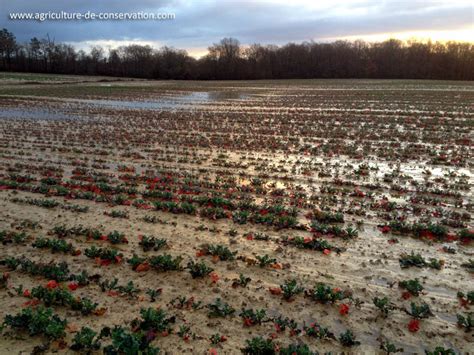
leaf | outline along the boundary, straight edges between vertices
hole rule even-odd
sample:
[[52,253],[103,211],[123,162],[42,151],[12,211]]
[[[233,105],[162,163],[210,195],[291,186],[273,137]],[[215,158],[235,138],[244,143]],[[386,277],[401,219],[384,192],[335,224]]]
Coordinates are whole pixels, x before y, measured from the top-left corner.
[[281,295],[282,291],[283,290],[279,287],[270,287],[269,290],[271,294],[276,295]]
[[108,308],[102,307],[101,308],[97,308],[94,312],[94,314],[98,316],[102,316],[106,313],[107,309]]
[[135,270],[137,272],[141,272],[148,271],[150,269],[150,265],[149,264],[145,262],[146,263],[142,263],[137,266]]

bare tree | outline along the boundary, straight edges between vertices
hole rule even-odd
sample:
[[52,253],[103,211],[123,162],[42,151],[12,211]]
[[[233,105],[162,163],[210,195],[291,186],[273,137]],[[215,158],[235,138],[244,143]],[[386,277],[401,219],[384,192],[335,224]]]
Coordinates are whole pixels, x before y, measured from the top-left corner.
[[158,50],[149,46],[137,45],[129,45],[109,50],[107,57],[103,48],[95,45],[89,52],[77,51],[70,45],[58,44],[48,36],[44,39],[32,38],[29,43],[22,45],[17,43],[14,35],[5,28],[0,33],[0,70],[9,70],[58,73],[123,76],[162,79],[263,79],[308,78],[406,78],[433,79],[474,80],[474,45],[470,43],[449,42],[445,43],[425,43],[414,41],[402,42],[394,39],[376,43],[340,41],[329,43],[304,42],[300,43],[290,43],[282,46],[253,44],[247,47],[241,46],[239,41],[233,38],[225,38],[209,47],[207,55],[197,61],[185,51],[165,46]]
[[3,66],[4,69],[9,70],[11,69],[11,65],[12,57],[13,53],[16,51],[17,47],[16,39],[14,35],[5,28],[0,31],[0,54],[2,58]]

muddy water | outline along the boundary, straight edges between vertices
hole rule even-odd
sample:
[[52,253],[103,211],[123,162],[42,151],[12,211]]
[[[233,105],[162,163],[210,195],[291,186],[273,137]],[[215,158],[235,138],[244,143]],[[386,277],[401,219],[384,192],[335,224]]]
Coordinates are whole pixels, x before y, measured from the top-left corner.
[[219,102],[221,101],[244,100],[249,97],[239,92],[229,91],[215,91],[213,92],[192,92],[182,95],[177,95],[167,96],[151,101],[129,101],[107,100],[94,99],[88,100],[79,100],[81,102],[95,106],[109,108],[132,109],[155,110],[164,110],[189,109],[193,106]]
[[76,119],[81,117],[74,115],[68,113],[53,111],[46,109],[39,109],[31,110],[20,108],[0,108],[0,118],[5,119],[22,119],[45,120],[63,120]]
[[[86,99],[60,99],[70,104],[80,106],[81,109],[84,106],[95,108],[102,108],[132,110],[136,109],[141,110],[177,110],[184,109],[189,110],[198,107],[221,102],[230,102],[238,100],[246,100],[250,96],[234,91],[214,91],[210,92],[190,92],[183,94],[175,94],[168,96],[164,96],[154,100],[144,101],[137,100],[133,101],[127,100]],[[77,118],[77,116],[72,116],[68,113],[62,112],[55,112],[45,109],[38,109],[32,110],[20,108],[3,108],[0,112],[0,118],[16,119],[60,120]]]

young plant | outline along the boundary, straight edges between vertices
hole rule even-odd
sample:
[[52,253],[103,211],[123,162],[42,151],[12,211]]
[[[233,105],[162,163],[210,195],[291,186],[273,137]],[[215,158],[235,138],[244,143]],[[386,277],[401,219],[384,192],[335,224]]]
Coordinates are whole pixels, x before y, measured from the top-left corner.
[[419,267],[428,267],[433,268],[439,270],[444,266],[444,261],[433,258],[430,258],[429,263],[419,254],[414,254],[413,252],[410,254],[402,254],[399,259],[399,261],[401,268],[407,268],[412,266]]
[[419,295],[424,289],[424,288],[417,279],[413,279],[409,280],[399,281],[399,287],[406,290],[410,294],[414,296],[419,296]]
[[380,349],[387,355],[393,354],[399,352],[404,352],[404,349],[402,348],[397,348],[394,344],[387,341],[385,341],[380,344]]
[[431,310],[428,304],[424,303],[420,304],[422,305],[417,305],[413,302],[412,301],[410,311],[408,312],[407,313],[416,319],[421,319],[428,318],[434,315]]
[[80,274],[71,274],[70,278],[68,279],[71,281],[75,281],[78,285],[79,286],[85,286],[89,284],[90,282],[91,276],[84,270],[82,270]]
[[277,354],[275,349],[275,345],[271,339],[264,339],[259,336],[246,341],[246,347],[241,350],[243,354],[250,355],[258,355],[262,354],[269,355],[273,355]]
[[354,335],[351,330],[347,330],[346,332],[340,334],[339,339],[340,342],[343,346],[350,347],[358,345],[360,345],[360,342],[356,340],[355,336]]
[[88,315],[95,311],[98,305],[98,304],[93,302],[89,299],[85,297],[83,298],[75,297],[71,292],[66,289],[60,287],[50,288],[41,286],[37,286],[31,290],[31,295],[32,297],[44,302],[46,306],[67,306],[74,310],[78,310],[84,315]]
[[125,286],[117,286],[116,288],[121,294],[126,295],[132,298],[136,297],[140,290],[133,282],[133,281],[130,280]]
[[183,339],[183,340],[188,341],[191,337],[193,340],[196,336],[196,334],[192,332],[190,326],[185,324],[181,325],[177,333],[177,335]]
[[221,343],[226,341],[227,339],[227,337],[223,335],[221,335],[217,333],[214,333],[209,339],[212,345],[217,345]]
[[457,296],[460,301],[461,305],[467,308],[469,308],[469,306],[474,304],[474,291],[470,291],[465,294],[461,291],[460,290],[457,294]]
[[131,265],[133,270],[135,271],[139,265],[143,264],[146,260],[146,258],[142,257],[140,257],[136,254],[134,253],[132,257],[132,258],[127,259],[127,263]]
[[68,243],[64,240],[53,239],[43,238],[38,238],[33,242],[32,246],[36,248],[45,249],[50,249],[52,253],[60,252],[65,253],[72,253],[74,250],[72,243]]
[[124,234],[117,231],[112,231],[114,232],[110,232],[107,236],[107,240],[112,244],[128,244],[128,241]]
[[244,324],[246,326],[250,326],[258,324],[261,324],[266,316],[266,311],[263,309],[258,310],[254,311],[253,309],[248,309],[246,310],[242,310],[239,316],[243,318]]
[[[112,340],[112,344],[105,347],[103,351],[105,355],[128,354],[153,355],[158,355],[159,349],[152,346],[150,344],[154,337],[149,337],[143,332],[139,332],[133,333],[117,325],[114,329],[110,330]],[[109,332],[101,332],[105,334]]]
[[68,263],[62,262],[57,264],[53,263],[44,264],[34,262],[26,258],[8,257],[0,261],[0,265],[5,265],[11,269],[14,270],[20,267],[23,272],[30,274],[34,276],[42,276],[50,280],[54,280],[59,282],[68,280],[70,277]]
[[117,210],[113,210],[110,212],[105,212],[104,214],[110,217],[115,218],[122,218],[126,219],[130,216],[129,215],[127,211]]
[[235,288],[240,286],[245,288],[251,280],[251,278],[249,277],[245,277],[241,272],[238,279],[233,279],[232,287]]
[[157,332],[166,332],[170,333],[171,329],[171,324],[175,322],[175,317],[168,317],[166,313],[163,309],[147,308],[148,309],[142,308],[140,312],[142,319],[139,323],[139,328],[142,330],[147,331],[151,330]]
[[73,339],[73,342],[70,348],[73,350],[78,351],[92,352],[92,351],[100,349],[101,345],[99,341],[96,337],[97,334],[98,333],[87,327],[82,327],[80,331],[76,333]]
[[303,287],[298,285],[296,279],[292,279],[285,282],[284,284],[280,285],[280,287],[283,293],[283,298],[288,301],[292,299],[295,295],[302,293],[304,291]]
[[207,305],[208,310],[208,316],[211,317],[224,317],[232,315],[236,311],[230,305],[224,302],[219,298],[217,298],[214,302]]
[[444,349],[446,348],[439,346],[441,347],[437,347],[432,351],[425,350],[425,355],[456,355],[456,352],[452,349]]
[[474,326],[474,314],[472,313],[468,313],[464,315],[460,314],[457,314],[457,322],[458,326],[464,328],[466,332],[470,332],[471,330]]
[[384,317],[387,317],[389,312],[394,309],[394,306],[392,305],[387,297],[380,298],[376,297],[374,297],[373,300],[374,305],[379,309]]
[[308,336],[319,339],[335,339],[335,337],[333,333],[327,328],[322,326],[315,323],[313,323],[308,327],[304,327],[303,329]]
[[97,248],[96,246],[92,246],[92,247],[86,249],[85,251],[85,255],[90,258],[99,258],[101,262],[102,261],[118,263],[120,262],[123,256],[123,254],[118,252],[119,251],[115,249],[101,248]]
[[170,271],[177,271],[182,270],[181,264],[182,258],[180,255],[175,258],[168,254],[164,254],[162,255],[154,256],[149,259],[149,264],[155,269],[161,272]]
[[142,235],[139,244],[145,253],[146,252],[152,250],[157,251],[163,248],[167,245],[167,240],[165,239],[155,238],[157,237]]
[[162,294],[162,289],[160,288],[156,289],[152,289],[148,288],[145,292],[150,298],[150,302],[155,302],[157,297]]
[[30,237],[24,232],[5,231],[4,229],[4,231],[0,231],[0,242],[4,245],[11,244],[9,243],[21,244],[25,243]]
[[44,335],[49,338],[54,339],[58,339],[65,336],[65,330],[67,323],[66,319],[61,319],[58,315],[54,314],[52,309],[40,306],[36,308],[26,308],[16,315],[6,315],[4,319],[4,325],[9,326],[12,328],[23,330],[27,330],[30,336],[39,335]]
[[337,301],[348,297],[341,289],[337,288],[333,288],[330,286],[323,283],[317,283],[313,290],[307,290],[307,294],[310,298],[319,303],[333,303]]
[[227,261],[234,260],[237,253],[238,252],[233,252],[228,249],[228,247],[222,245],[216,244],[205,244],[201,247],[201,251],[202,255],[211,255],[221,260],[222,261]]
[[315,355],[319,354],[316,352],[312,352],[306,344],[302,343],[297,343],[299,344],[291,344],[286,347],[282,347],[280,348],[279,355]]
[[332,245],[324,239],[312,238],[297,237],[292,238],[284,237],[282,239],[282,243],[292,245],[298,248],[319,251],[334,251],[338,253],[342,252],[343,249],[336,247]]
[[208,266],[203,262],[202,261],[197,263],[191,260],[187,265],[187,267],[193,279],[194,278],[202,278],[210,274],[214,269]]
[[272,264],[274,264],[276,263],[276,259],[275,258],[271,258],[268,254],[266,254],[262,256],[256,256],[257,259],[261,268],[263,268]]
[[401,268],[407,268],[412,266],[421,267],[419,268],[426,266],[426,262],[423,257],[419,254],[414,255],[413,251],[411,254],[402,254],[399,259],[399,261]]
[[338,212],[333,212],[317,210],[313,212],[313,219],[321,223],[344,223],[344,216],[342,213]]

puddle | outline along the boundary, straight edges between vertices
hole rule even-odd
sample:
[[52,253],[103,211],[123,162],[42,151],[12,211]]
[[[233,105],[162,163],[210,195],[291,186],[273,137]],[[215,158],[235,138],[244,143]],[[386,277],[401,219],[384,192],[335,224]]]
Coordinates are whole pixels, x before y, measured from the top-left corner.
[[193,92],[178,96],[163,97],[157,100],[151,101],[102,100],[101,99],[75,100],[75,102],[86,103],[94,106],[115,108],[132,109],[159,110],[187,109],[197,105],[203,105],[211,103],[222,102],[236,100],[244,100],[248,98],[248,95],[245,95],[239,92],[219,91],[213,92]]
[[438,314],[437,312],[437,316],[441,319],[453,324],[457,324],[457,319],[456,315],[448,313],[443,312],[439,312]]
[[21,108],[1,108],[0,113],[0,118],[11,119],[23,119],[46,120],[69,120],[81,118],[81,117],[61,112],[56,112],[45,109],[40,109],[36,108],[34,111]]
[[[71,104],[80,109],[84,106],[104,108],[150,110],[164,110],[191,109],[221,102],[231,102],[237,100],[247,100],[249,96],[236,91],[214,91],[212,92],[190,92],[180,95],[165,96],[155,100],[143,101],[112,100],[102,99],[70,99],[60,100],[68,103],[71,108]],[[48,120],[67,120],[81,118],[78,116],[69,114],[65,112],[52,111],[47,109],[36,108],[32,110],[21,108],[0,108],[0,119],[25,119]]]
[[445,287],[439,286],[435,286],[425,285],[425,290],[429,292],[440,294],[447,297],[455,299],[456,297],[457,291],[451,290]]

